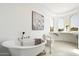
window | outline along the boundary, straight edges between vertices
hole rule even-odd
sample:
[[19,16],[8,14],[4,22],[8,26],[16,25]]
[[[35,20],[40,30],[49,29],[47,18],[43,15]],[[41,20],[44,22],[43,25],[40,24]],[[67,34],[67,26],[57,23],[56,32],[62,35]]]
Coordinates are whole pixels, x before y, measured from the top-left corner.
[[70,17],[71,23],[71,27],[79,27],[79,16],[78,15],[74,15]]
[[58,27],[59,29],[63,29],[64,27],[64,20],[61,16],[59,19],[58,17]]

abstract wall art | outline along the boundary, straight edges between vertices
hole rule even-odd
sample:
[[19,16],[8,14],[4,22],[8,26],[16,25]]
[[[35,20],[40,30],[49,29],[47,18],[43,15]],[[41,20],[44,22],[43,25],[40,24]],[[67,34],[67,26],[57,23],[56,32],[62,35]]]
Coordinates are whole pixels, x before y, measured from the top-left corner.
[[44,30],[44,16],[43,15],[38,13],[39,12],[33,11],[32,12],[32,30]]

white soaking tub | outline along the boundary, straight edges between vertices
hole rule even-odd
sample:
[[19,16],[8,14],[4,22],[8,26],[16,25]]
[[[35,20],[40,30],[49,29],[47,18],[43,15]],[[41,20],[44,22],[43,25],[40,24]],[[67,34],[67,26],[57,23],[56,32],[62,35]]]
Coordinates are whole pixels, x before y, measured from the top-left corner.
[[45,48],[46,41],[44,41],[40,44],[36,45],[34,45],[35,41],[33,40],[29,40],[24,42],[24,46],[22,46],[16,41],[10,40],[12,41],[6,41],[2,43],[2,46],[7,47],[9,50],[11,55],[14,56],[35,56],[42,52]]

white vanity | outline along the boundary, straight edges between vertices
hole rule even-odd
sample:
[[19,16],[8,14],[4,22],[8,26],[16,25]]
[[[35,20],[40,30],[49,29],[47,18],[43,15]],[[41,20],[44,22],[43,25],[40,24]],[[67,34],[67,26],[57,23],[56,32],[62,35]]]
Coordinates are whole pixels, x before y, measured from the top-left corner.
[[59,34],[63,33],[63,34],[67,33],[76,34],[78,35],[78,49],[79,47],[79,31],[65,31],[59,32],[55,31],[57,32],[50,32],[50,34],[55,34],[53,33]]

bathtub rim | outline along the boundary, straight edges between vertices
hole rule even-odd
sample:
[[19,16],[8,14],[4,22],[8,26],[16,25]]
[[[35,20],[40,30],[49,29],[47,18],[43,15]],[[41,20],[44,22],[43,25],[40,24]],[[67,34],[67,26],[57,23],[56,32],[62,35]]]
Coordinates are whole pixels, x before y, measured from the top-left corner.
[[10,46],[12,45],[8,46],[7,45],[6,46],[7,42],[11,42],[16,40],[9,40],[7,41],[2,42],[2,44],[0,44],[4,47],[9,48],[21,49],[28,48],[33,48],[38,47],[42,45],[45,45],[47,41],[45,40],[43,40],[45,41],[40,44],[32,46]]

